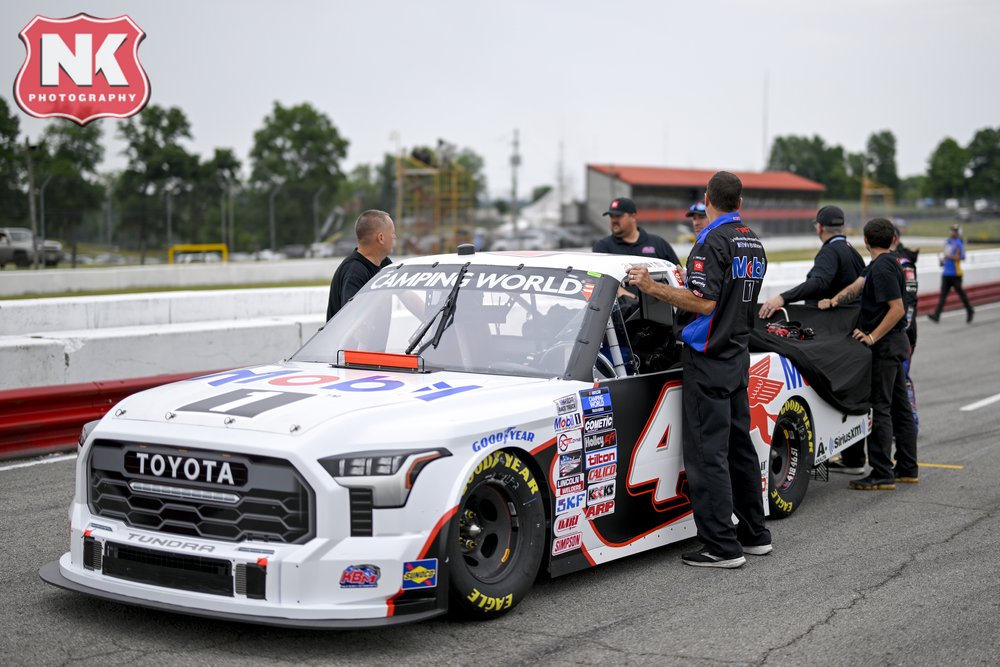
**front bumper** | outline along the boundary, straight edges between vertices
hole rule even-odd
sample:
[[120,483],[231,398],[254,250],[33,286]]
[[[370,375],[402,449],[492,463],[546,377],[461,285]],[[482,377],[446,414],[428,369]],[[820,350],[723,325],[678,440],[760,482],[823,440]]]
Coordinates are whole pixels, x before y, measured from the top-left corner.
[[389,626],[425,620],[443,614],[446,610],[440,609],[412,613],[404,616],[356,619],[319,619],[297,618],[241,613],[234,611],[214,610],[177,605],[146,598],[142,598],[100,589],[73,581],[63,575],[63,570],[70,566],[68,553],[57,561],[53,561],[40,568],[39,575],[42,580],[54,586],[105,600],[152,609],[200,617],[239,622],[291,628],[314,629],[354,629]]

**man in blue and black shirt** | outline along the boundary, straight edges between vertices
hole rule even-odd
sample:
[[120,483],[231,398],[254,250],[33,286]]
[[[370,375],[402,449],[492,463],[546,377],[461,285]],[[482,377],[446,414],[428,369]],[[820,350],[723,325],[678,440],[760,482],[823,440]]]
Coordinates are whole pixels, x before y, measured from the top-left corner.
[[[717,172],[709,182],[704,200],[710,223],[700,231],[688,258],[686,288],[677,288],[652,281],[645,267],[630,268],[630,285],[696,316],[682,331],[683,395],[683,452],[695,523],[704,548],[681,557],[685,564],[702,567],[735,568],[745,564],[744,554],[763,555],[772,551],[771,536],[764,523],[759,462],[750,435],[750,416],[747,390],[749,375],[749,339],[756,315],[757,301],[767,264],[764,248],[756,234],[744,223],[738,211],[742,203],[742,182],[733,173]],[[736,526],[731,519],[734,513],[740,521]]]

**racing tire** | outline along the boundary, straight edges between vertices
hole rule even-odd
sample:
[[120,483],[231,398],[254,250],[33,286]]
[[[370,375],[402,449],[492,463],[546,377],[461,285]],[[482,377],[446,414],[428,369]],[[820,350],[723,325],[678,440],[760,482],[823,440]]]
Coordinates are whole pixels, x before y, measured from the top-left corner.
[[790,398],[783,404],[774,427],[769,454],[769,479],[768,490],[769,516],[773,518],[783,518],[791,515],[803,502],[808,488],[815,455],[815,434],[811,415],[805,402],[797,398]]
[[497,451],[489,454],[477,467],[468,481],[451,528],[449,547],[449,608],[452,614],[459,617],[479,620],[503,615],[520,602],[534,583],[545,549],[545,510],[541,487],[532,471],[515,452]]

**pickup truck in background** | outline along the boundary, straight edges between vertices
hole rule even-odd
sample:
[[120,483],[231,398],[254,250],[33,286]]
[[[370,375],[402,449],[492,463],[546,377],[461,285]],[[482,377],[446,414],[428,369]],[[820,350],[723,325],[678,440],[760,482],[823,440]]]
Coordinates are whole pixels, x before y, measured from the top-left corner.
[[19,267],[25,267],[30,266],[34,263],[35,253],[40,252],[41,262],[47,267],[56,267],[65,257],[61,243],[53,240],[47,240],[39,242],[33,240],[33,235],[31,231],[25,228],[0,228],[0,270],[4,269],[7,263],[12,263]]

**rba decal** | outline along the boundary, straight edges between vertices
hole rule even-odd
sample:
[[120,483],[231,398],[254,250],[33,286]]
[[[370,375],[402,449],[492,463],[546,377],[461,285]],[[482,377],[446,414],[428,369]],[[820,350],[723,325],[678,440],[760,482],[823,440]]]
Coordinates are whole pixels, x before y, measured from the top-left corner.
[[142,111],[150,98],[150,84],[138,58],[138,45],[146,35],[127,15],[105,20],[81,13],[73,17],[58,19],[37,16],[19,33],[27,51],[25,60],[17,76],[14,87],[15,99],[22,110],[37,118],[66,118],[82,125],[103,117],[125,118]]
[[574,533],[566,536],[557,538],[553,541],[552,554],[553,556],[581,548],[582,542],[582,533]]

